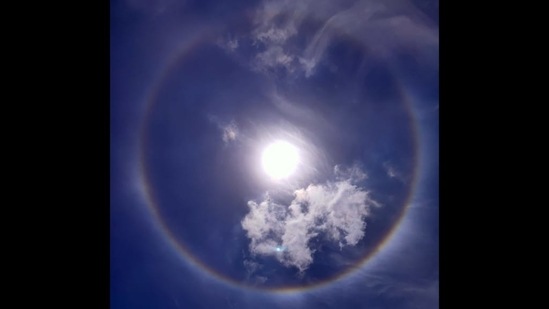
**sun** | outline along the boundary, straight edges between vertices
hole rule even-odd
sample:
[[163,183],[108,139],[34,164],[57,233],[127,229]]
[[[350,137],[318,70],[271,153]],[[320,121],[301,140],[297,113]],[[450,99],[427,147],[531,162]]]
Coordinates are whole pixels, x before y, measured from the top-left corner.
[[286,178],[293,174],[295,171],[299,162],[299,153],[297,148],[293,145],[285,141],[279,140],[267,146],[262,153],[262,165],[266,173],[273,179],[278,180]]

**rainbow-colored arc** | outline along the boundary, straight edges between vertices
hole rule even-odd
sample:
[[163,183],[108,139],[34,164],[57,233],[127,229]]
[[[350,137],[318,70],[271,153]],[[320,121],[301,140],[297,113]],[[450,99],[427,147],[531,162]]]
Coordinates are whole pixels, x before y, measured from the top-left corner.
[[147,127],[150,115],[161,87],[174,69],[197,47],[211,41],[211,36],[201,32],[197,32],[183,43],[168,60],[152,84],[145,101],[145,111],[141,127],[139,151],[140,160],[139,170],[147,201],[147,205],[153,220],[169,244],[177,253],[180,258],[193,267],[199,269],[211,278],[226,285],[249,290],[261,291],[271,293],[295,293],[327,286],[346,277],[360,269],[364,268],[367,263],[389,243],[402,221],[415,190],[420,161],[418,147],[419,143],[417,122],[412,109],[412,100],[402,85],[399,84],[399,93],[410,119],[410,128],[414,146],[414,160],[413,175],[408,195],[393,226],[381,239],[374,249],[346,271],[318,283],[306,286],[293,286],[273,288],[262,288],[237,281],[218,272],[199,260],[176,238],[162,217],[152,184],[149,181],[145,150],[147,149]]

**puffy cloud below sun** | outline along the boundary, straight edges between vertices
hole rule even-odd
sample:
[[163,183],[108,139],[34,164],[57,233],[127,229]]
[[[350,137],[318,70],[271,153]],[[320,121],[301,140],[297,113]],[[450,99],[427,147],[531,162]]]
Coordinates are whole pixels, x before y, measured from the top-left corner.
[[311,184],[305,188],[294,190],[293,199],[289,204],[277,203],[268,197],[259,202],[253,201],[248,202],[249,211],[241,223],[250,241],[249,249],[252,254],[273,257],[287,267],[296,267],[302,274],[313,262],[313,257],[315,250],[311,244],[311,240],[319,235],[341,246],[354,246],[365,236],[366,220],[370,213],[371,206],[380,206],[370,196],[369,192],[355,183],[365,178],[365,174],[354,167],[348,170],[347,178],[342,178],[341,169],[335,168],[337,176],[336,181],[330,181],[323,184]]

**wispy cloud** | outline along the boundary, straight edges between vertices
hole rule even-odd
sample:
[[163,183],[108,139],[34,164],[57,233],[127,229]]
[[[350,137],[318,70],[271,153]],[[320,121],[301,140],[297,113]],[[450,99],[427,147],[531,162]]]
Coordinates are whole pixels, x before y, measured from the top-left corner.
[[222,137],[223,141],[227,143],[228,142],[233,141],[237,139],[239,133],[238,128],[235,122],[233,121],[228,124],[222,127],[222,131],[223,131]]
[[243,263],[246,270],[246,280],[251,283],[263,284],[264,283],[269,279],[265,276],[261,276],[256,274],[258,270],[260,270],[263,266],[255,261],[246,259]]
[[395,166],[389,162],[384,162],[383,164],[383,168],[384,168],[386,173],[389,178],[392,178],[402,182],[406,182],[406,180],[405,178],[399,170],[397,170]]
[[364,285],[381,295],[391,298],[395,298],[406,299],[408,304],[412,308],[439,308],[439,282],[438,278],[405,278],[399,277],[397,278],[390,274],[386,273],[377,273],[377,274],[364,275]]
[[346,246],[355,246],[365,235],[366,223],[365,219],[370,213],[370,207],[379,205],[369,196],[369,192],[355,184],[360,179],[364,179],[365,174],[351,168],[346,179],[341,178],[341,167],[337,181],[321,184],[312,184],[305,188],[295,190],[293,200],[287,205],[275,202],[269,197],[260,202],[248,201],[249,211],[241,223],[250,241],[249,250],[254,254],[274,257],[285,266],[295,266],[302,274],[313,262],[313,256],[315,249],[309,242],[314,238],[322,234],[342,248]]
[[[294,74],[301,74],[306,77],[313,76],[326,51],[335,38],[348,37],[364,46],[370,56],[385,57],[403,49],[413,50],[418,59],[423,57],[418,54],[425,53],[424,59],[432,58],[432,49],[438,48],[438,29],[429,24],[428,19],[410,1],[402,0],[383,2],[371,0],[359,0],[351,4],[326,0],[306,0],[298,1],[284,0],[278,1],[266,0],[254,11],[253,27],[247,36],[258,51],[252,57],[250,64],[253,70],[269,74],[278,69]],[[303,46],[298,46],[294,38],[308,37]],[[314,29],[309,26],[305,27],[307,20],[319,25]],[[225,45],[229,51],[229,43],[235,41],[229,40]]]
[[285,43],[289,38],[298,33],[294,25],[295,24],[289,24],[282,28],[277,28],[271,25],[270,25],[268,29],[257,28],[254,34],[254,39],[266,44],[277,44],[281,45]]
[[238,126],[234,120],[232,120],[228,122],[220,120],[217,116],[209,115],[208,118],[212,123],[216,124],[219,129],[221,132],[221,137],[224,142],[227,143],[237,140],[239,136],[240,135]]
[[222,39],[221,38],[217,40],[217,45],[228,52],[232,53],[234,52],[238,49],[239,45],[239,39],[235,37],[232,38]]
[[290,54],[286,53],[282,47],[278,46],[270,46],[266,51],[259,53],[256,57],[252,68],[257,71],[267,73],[271,70],[280,67],[286,69],[286,71],[292,73],[295,69],[295,58]]
[[343,180],[347,179],[353,183],[357,183],[365,179],[367,179],[367,176],[363,171],[358,163],[356,163],[349,167],[338,165],[334,166],[334,174],[337,180]]

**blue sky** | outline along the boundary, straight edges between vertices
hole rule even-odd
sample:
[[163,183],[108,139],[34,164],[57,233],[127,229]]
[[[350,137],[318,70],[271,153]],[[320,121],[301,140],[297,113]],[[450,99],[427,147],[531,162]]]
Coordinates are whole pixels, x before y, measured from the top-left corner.
[[[224,1],[128,0],[111,2],[111,194],[110,295],[113,308],[438,308],[438,2],[424,1]],[[261,166],[262,153],[267,146],[280,139],[294,145],[300,156],[295,172],[282,180],[272,179]]]

